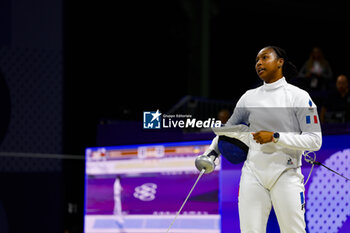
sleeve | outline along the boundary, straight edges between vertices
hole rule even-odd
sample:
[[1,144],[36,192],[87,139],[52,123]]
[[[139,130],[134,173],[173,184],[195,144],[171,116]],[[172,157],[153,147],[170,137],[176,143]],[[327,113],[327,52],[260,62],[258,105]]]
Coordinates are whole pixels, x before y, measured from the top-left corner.
[[204,153],[204,155],[208,155],[210,152],[214,150],[217,154],[220,154],[219,150],[218,145],[219,136],[216,136],[212,141],[211,145],[209,147]]
[[249,114],[245,105],[245,98],[247,94],[247,91],[238,101],[232,115],[231,116],[227,122],[226,125],[229,126],[241,124],[249,124],[248,120]]
[[320,149],[322,144],[322,136],[320,124],[316,106],[311,99],[307,92],[300,94],[296,95],[295,102],[294,112],[301,132],[299,134],[295,133],[284,132],[280,133],[280,138],[277,144],[283,147],[299,150],[305,150],[316,151]]
[[[247,91],[239,100],[237,103],[233,113],[225,125],[224,128],[230,126],[238,125],[244,123],[244,124],[248,124],[248,113],[244,105],[244,101]],[[209,147],[204,154],[207,154],[214,150],[219,154],[220,154],[218,147],[218,142],[219,136],[216,136],[212,141],[211,145]],[[245,130],[245,131],[249,131],[245,128]],[[243,127],[245,126],[241,126],[239,127]]]

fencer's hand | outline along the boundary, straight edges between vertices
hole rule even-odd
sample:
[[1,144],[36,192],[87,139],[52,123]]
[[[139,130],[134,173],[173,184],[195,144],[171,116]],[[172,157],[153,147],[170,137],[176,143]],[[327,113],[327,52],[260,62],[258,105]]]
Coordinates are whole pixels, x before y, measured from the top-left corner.
[[257,143],[263,144],[268,143],[273,141],[273,134],[274,134],[273,132],[265,131],[261,131],[253,133],[252,132],[253,138]]

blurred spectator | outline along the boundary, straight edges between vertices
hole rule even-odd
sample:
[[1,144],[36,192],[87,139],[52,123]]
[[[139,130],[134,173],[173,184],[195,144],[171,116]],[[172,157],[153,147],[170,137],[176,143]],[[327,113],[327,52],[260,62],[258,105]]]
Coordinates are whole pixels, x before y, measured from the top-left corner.
[[320,47],[314,47],[312,50],[308,59],[304,64],[299,73],[299,79],[300,77],[299,84],[302,88],[309,90],[324,90],[328,88],[331,82],[332,78],[332,71],[330,66],[328,62],[325,58],[322,51]]
[[337,77],[336,83],[336,89],[329,94],[324,102],[323,107],[322,105],[320,117],[322,123],[342,123],[350,121],[350,103],[349,84],[347,76],[342,74]]
[[230,111],[226,109],[223,109],[219,111],[217,117],[217,119],[221,121],[222,124],[225,124],[230,117],[231,115]]

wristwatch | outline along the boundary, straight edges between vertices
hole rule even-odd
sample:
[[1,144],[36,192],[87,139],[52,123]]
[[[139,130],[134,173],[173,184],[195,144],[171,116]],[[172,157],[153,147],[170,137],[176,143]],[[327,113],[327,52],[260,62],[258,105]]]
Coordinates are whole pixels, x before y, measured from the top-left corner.
[[273,137],[273,142],[276,143],[277,143],[280,137],[280,134],[278,132],[274,132]]

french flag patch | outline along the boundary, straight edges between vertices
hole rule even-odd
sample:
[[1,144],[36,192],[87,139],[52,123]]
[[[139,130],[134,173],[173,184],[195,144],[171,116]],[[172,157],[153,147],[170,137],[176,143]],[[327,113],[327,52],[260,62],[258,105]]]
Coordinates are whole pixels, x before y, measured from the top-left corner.
[[313,122],[314,124],[318,124],[318,120],[317,115],[312,115],[314,116],[307,115],[306,118],[306,124],[311,124],[311,119],[313,116]]

